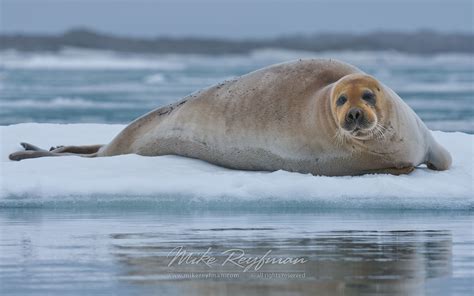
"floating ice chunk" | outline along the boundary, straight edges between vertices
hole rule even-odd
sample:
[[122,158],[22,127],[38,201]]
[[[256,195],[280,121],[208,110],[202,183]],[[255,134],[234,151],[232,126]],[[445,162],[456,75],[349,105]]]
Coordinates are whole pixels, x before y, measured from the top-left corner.
[[61,204],[72,207],[85,203],[132,203],[145,201],[149,203],[176,206],[197,205],[231,207],[241,206],[256,207],[368,208],[393,209],[457,209],[470,210],[474,208],[473,152],[474,136],[462,133],[433,132],[436,139],[452,153],[453,165],[451,170],[440,172],[419,168],[409,175],[396,176],[388,175],[368,175],[353,177],[328,177],[282,171],[270,172],[255,172],[232,170],[212,165],[202,161],[175,156],[148,157],[129,155],[91,159],[76,157],[57,157],[33,159],[17,162],[8,160],[8,154],[20,149],[19,142],[24,141],[46,148],[62,144],[70,145],[99,144],[108,142],[125,126],[100,124],[39,124],[31,123],[0,127],[1,144],[0,149],[1,156],[0,207],[37,205],[44,206]]

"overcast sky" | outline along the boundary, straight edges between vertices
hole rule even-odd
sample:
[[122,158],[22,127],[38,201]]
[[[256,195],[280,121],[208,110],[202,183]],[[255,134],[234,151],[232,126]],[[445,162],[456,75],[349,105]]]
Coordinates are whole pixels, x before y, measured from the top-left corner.
[[218,0],[191,1],[187,0],[8,0],[0,0],[0,26],[2,32],[14,32],[57,33],[76,27],[86,27],[106,32],[124,35],[145,36],[213,36],[234,38],[253,37],[269,37],[283,34],[329,32],[362,32],[380,30],[412,31],[422,29],[429,29],[446,32],[458,31],[465,32],[473,32],[473,0],[350,0],[299,0]]

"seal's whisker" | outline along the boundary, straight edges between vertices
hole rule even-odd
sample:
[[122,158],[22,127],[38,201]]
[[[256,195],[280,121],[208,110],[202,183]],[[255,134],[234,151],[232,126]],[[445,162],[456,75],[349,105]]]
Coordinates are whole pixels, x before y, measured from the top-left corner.
[[346,136],[344,132],[340,129],[339,128],[336,132],[336,134],[334,136],[335,143],[337,147],[342,146],[346,141]]
[[379,123],[378,122],[374,128],[373,127],[372,133],[374,137],[378,139],[383,140],[386,138],[386,133],[387,129],[382,125]]
[[384,135],[383,131],[380,127],[379,125],[376,125],[374,129],[374,133],[376,138],[380,140],[383,140],[384,139]]

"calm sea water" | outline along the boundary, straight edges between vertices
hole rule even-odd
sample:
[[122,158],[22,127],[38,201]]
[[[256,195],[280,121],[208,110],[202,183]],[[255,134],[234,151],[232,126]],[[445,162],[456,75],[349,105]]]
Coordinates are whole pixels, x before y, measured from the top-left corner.
[[[393,295],[472,295],[474,270],[472,216],[469,212],[419,212],[305,211],[301,209],[241,211],[168,211],[161,209],[66,209],[0,209],[0,295],[269,295]],[[232,255],[235,260],[241,254],[246,258],[303,258],[304,262],[281,264],[266,263],[259,267],[248,262],[225,261]],[[191,259],[202,258],[203,254],[207,257],[197,262]],[[209,258],[216,258],[215,262],[208,264]]]
[[[288,208],[271,209],[256,205],[254,209],[198,209],[191,207],[167,209],[158,206],[134,207],[127,203],[81,207],[70,201],[56,206],[52,203],[41,208],[21,207],[0,208],[0,295],[265,295],[434,295],[472,295],[474,275],[474,240],[472,211],[353,211]],[[189,93],[225,79],[237,76],[270,64],[303,57],[332,57],[348,62],[375,76],[394,89],[420,116],[432,129],[473,133],[474,97],[474,74],[473,55],[448,54],[435,56],[417,56],[388,52],[340,52],[316,54],[269,50],[234,56],[152,55],[117,54],[113,52],[66,49],[58,53],[21,53],[10,51],[0,52],[0,125],[24,122],[84,122],[125,123],[154,108],[172,102]],[[256,262],[260,258],[290,260],[284,264],[265,263],[257,269]],[[224,263],[231,253],[246,259],[240,264]],[[305,262],[290,263],[300,258]]]
[[267,65],[294,59],[312,57],[336,58],[353,64],[392,87],[419,115],[431,128],[437,130],[474,132],[473,116],[474,112],[474,55],[447,54],[432,56],[407,55],[393,52],[339,52],[313,53],[265,50],[246,55],[208,56],[186,55],[127,55],[111,52],[74,49],[66,49],[58,53],[20,53],[12,51],[0,51],[0,124],[9,124],[23,122],[65,122],[126,123],[152,109],[173,102],[190,93],[223,80],[244,74]]

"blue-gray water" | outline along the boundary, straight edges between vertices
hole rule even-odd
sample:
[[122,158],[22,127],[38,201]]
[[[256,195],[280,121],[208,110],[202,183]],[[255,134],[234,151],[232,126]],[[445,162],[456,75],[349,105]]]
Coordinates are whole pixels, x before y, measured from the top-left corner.
[[[473,295],[474,262],[473,211],[423,211],[325,210],[260,206],[256,204],[254,209],[219,209],[219,205],[207,210],[190,206],[167,208],[138,208],[125,202],[110,208],[107,204],[91,207],[77,206],[72,200],[59,205],[52,204],[39,207],[0,208],[0,295],[220,295],[224,294],[265,295],[312,295],[317,292],[328,295]],[[344,60],[375,76],[391,87],[416,111],[429,127],[436,130],[473,132],[474,98],[474,68],[472,55],[449,54],[434,56],[417,56],[386,52],[342,52],[315,54],[267,50],[239,56],[122,55],[110,52],[67,49],[57,53],[21,53],[10,51],[0,53],[0,125],[24,122],[85,122],[126,123],[149,110],[174,101],[185,95],[219,81],[240,75],[270,64],[303,57],[329,57]],[[241,249],[249,256],[260,257],[270,250],[273,257],[305,258],[307,262],[293,265],[269,265],[244,272],[239,266],[185,262],[169,266],[174,248],[180,247],[199,255],[211,247],[209,255],[223,261],[226,249]]]
[[271,64],[304,57],[315,57],[336,58],[353,64],[392,87],[414,109],[430,128],[437,130],[474,132],[473,118],[474,112],[474,64],[473,55],[461,54],[449,54],[430,56],[409,55],[392,52],[343,52],[311,53],[268,50],[255,52],[248,55],[208,56],[190,55],[154,55],[118,54],[114,52],[66,49],[58,53],[20,53],[13,51],[0,52],[0,124],[9,124],[23,122],[83,122],[126,123],[152,109],[173,102],[190,93],[228,78],[238,76]]

